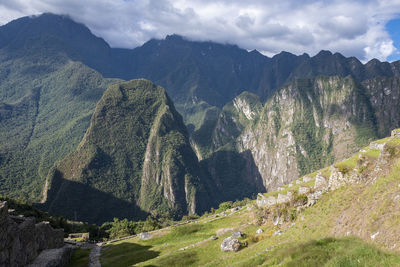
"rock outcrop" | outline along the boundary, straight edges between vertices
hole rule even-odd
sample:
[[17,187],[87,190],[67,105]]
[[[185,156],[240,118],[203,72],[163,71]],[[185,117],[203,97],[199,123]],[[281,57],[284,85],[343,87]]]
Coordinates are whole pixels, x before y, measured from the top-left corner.
[[240,243],[239,240],[231,236],[223,240],[223,242],[221,244],[221,251],[227,252],[228,251],[234,251],[234,252],[238,251],[240,247]]
[[[326,168],[315,173],[314,184],[312,187],[301,186],[293,192],[297,193],[297,197],[304,196],[300,200],[299,205],[293,203],[295,207],[306,206],[312,206],[327,192],[335,190],[346,185],[361,183],[374,183],[377,178],[387,173],[389,169],[388,166],[394,165],[394,161],[400,154],[400,129],[392,130],[390,137],[375,142],[371,142],[369,146],[363,149],[352,157],[340,162],[334,164]],[[265,196],[262,194],[258,194],[256,204],[259,208],[269,208],[279,204],[289,203],[293,200],[294,194],[290,190],[291,186],[287,186],[288,192],[286,195],[278,193],[278,197],[270,196]],[[297,183],[300,179],[296,180],[296,184],[301,184],[312,181],[311,176],[304,176],[301,183]],[[394,197],[395,202],[400,199],[400,195]]]
[[8,266],[12,267],[17,266],[25,266],[30,263],[39,255],[40,251],[56,248],[61,248],[64,244],[64,231],[61,229],[54,229],[46,222],[42,222],[35,224],[35,219],[9,215],[7,202],[0,202],[0,266]]

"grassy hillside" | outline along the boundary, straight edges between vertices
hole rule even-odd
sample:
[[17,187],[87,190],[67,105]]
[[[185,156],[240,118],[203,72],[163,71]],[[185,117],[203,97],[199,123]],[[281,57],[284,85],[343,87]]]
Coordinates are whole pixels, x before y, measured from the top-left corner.
[[[188,224],[154,231],[151,239],[142,240],[137,237],[108,244],[103,247],[101,261],[103,266],[281,266],[400,266],[399,227],[400,215],[400,134],[395,130],[392,137],[376,141],[351,158],[300,178],[293,183],[281,188],[279,192],[268,193],[265,197],[281,194],[285,195],[290,191],[295,196],[291,201],[262,208],[253,203],[243,207],[239,210],[228,210],[215,216],[201,218]],[[241,231],[245,235],[237,239],[242,243],[239,252],[221,252],[220,246],[223,239],[231,235],[232,231]],[[313,203],[311,195],[305,195],[308,205],[298,204],[302,197],[296,193],[300,187],[308,187],[313,195],[321,190],[322,196]],[[263,233],[257,234],[256,229],[262,229]],[[218,239],[210,238],[217,235]]]

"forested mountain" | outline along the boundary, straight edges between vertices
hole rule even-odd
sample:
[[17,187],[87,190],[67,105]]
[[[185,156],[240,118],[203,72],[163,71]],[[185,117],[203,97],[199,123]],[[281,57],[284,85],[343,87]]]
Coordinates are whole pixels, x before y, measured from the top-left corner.
[[[141,218],[152,211],[177,216],[202,211],[223,201],[239,199],[270,190],[303,174],[324,167],[353,153],[373,139],[387,135],[392,129],[400,126],[399,95],[400,62],[380,62],[375,59],[363,64],[354,57],[347,58],[338,53],[323,51],[312,57],[306,54],[298,56],[284,52],[269,58],[254,50],[249,52],[234,45],[193,41],[177,35],[170,35],[160,40],[153,39],[138,47],[130,49],[112,48],[102,39],[93,35],[85,25],[75,22],[67,16],[44,14],[18,19],[0,27],[0,193],[33,201],[46,200],[46,206],[51,212],[98,222],[115,217]],[[89,206],[78,208],[81,195],[87,195],[87,200],[112,198],[105,204],[111,213],[103,214]],[[110,85],[137,78],[145,78],[153,82],[136,81],[109,87]],[[111,93],[118,91],[138,92],[130,97]],[[71,194],[76,188],[81,194]],[[126,207],[115,211],[114,206]]]

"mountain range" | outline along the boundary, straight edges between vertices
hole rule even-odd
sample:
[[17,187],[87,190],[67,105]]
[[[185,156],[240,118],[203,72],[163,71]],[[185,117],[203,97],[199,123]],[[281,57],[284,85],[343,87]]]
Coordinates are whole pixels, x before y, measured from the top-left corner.
[[111,48],[104,40],[92,34],[87,27],[65,16],[50,14],[37,16],[20,18],[0,27],[0,194],[42,203],[42,207],[52,213],[80,220],[101,223],[114,217],[137,219],[155,213],[178,217],[184,214],[200,213],[225,201],[253,197],[260,192],[270,191],[305,174],[329,165],[354,153],[374,139],[389,135],[391,130],[400,126],[399,93],[400,62],[381,62],[375,59],[364,64],[354,57],[347,58],[338,53],[323,51],[312,57],[306,54],[298,56],[283,51],[271,58],[254,50],[249,52],[234,45],[192,41],[175,34],[160,40],[153,39],[134,49]]

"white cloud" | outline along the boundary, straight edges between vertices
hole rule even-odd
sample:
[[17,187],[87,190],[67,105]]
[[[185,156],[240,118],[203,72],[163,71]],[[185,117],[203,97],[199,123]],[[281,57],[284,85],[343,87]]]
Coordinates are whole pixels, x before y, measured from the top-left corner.
[[49,12],[61,14],[68,14],[74,19],[87,25],[95,34],[104,38],[111,46],[131,48],[142,44],[152,38],[162,38],[169,34],[176,33],[195,40],[210,40],[218,42],[236,44],[248,50],[256,49],[268,55],[278,53],[283,50],[298,54],[307,53],[314,55],[323,49],[342,53],[346,56],[355,56],[364,61],[374,58],[385,60],[389,55],[398,53],[389,35],[385,30],[385,23],[400,13],[400,0],[366,0],[362,1],[328,0],[313,1],[309,0],[288,0],[274,1],[252,0],[246,1],[238,0],[92,0],[1,0],[0,5],[0,25],[21,16]]

